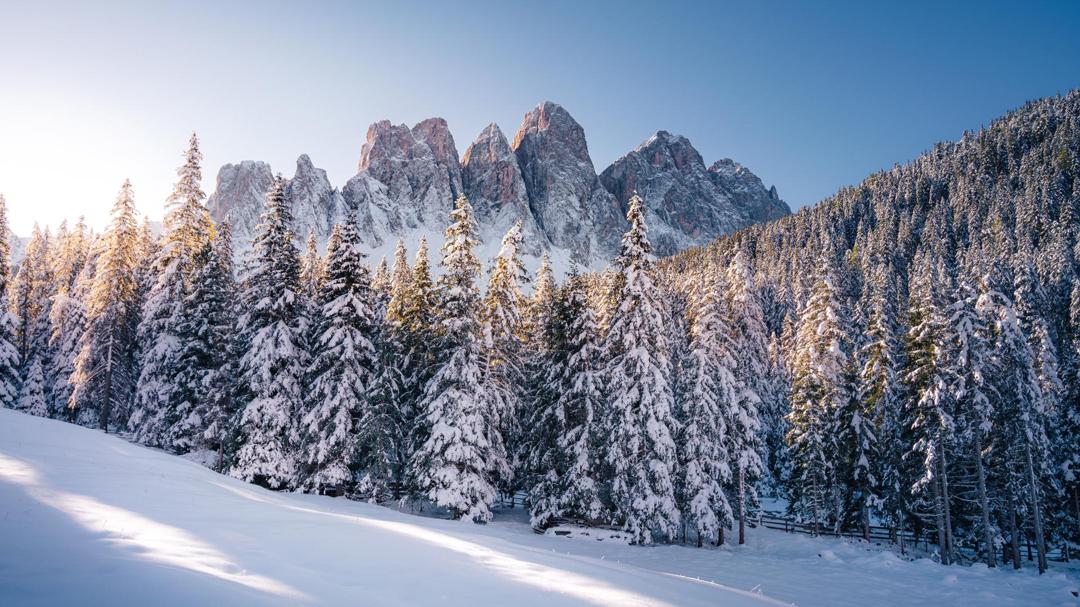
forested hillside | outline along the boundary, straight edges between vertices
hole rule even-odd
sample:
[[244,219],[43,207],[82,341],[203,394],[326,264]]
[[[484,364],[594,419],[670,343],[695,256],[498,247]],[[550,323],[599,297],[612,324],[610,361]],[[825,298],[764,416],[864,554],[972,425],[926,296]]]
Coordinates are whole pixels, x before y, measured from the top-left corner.
[[1080,91],[1030,103],[957,142],[940,144],[911,163],[875,174],[811,208],[668,259],[660,267],[677,278],[680,292],[692,293],[735,259],[746,256],[761,290],[774,359],[783,371],[785,395],[765,411],[771,470],[806,518],[830,524],[876,517],[894,526],[924,528],[937,535],[947,561],[961,545],[986,555],[986,545],[1006,545],[1005,552],[1018,561],[1017,545],[1024,536],[1056,543],[1080,539],[1080,501],[1077,471],[1080,467],[1080,288],[1077,281],[1077,240],[1080,187]]

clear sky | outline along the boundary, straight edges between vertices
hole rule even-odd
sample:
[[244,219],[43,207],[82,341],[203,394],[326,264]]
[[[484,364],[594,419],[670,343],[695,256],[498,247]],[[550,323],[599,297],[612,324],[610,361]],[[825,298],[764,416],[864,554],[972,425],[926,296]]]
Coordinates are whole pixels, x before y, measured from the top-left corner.
[[939,140],[953,139],[1023,102],[1080,87],[1080,2],[751,2],[426,2],[72,2],[0,0],[0,191],[7,196],[13,229],[25,235],[35,220],[54,226],[61,218],[85,214],[93,225],[102,227],[123,178],[131,177],[140,209],[158,218],[190,131],[198,131],[205,156],[205,189],[211,192],[218,167],[226,162],[260,158],[290,176],[299,153],[308,153],[338,187],[354,173],[368,124],[380,119],[411,124],[433,115],[447,118],[461,153],[486,124],[495,120],[511,138],[525,112],[546,98],[563,104],[584,127],[597,171],[661,128],[687,136],[708,162],[733,157],[775,186],[793,208],[812,203],[876,170],[909,160]]

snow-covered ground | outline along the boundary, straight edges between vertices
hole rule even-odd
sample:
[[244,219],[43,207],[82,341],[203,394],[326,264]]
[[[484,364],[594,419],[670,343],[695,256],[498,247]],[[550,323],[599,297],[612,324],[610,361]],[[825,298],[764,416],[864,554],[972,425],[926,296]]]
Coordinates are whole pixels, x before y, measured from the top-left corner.
[[0,409],[0,605],[364,605],[708,605],[712,606],[775,605],[1078,605],[1076,570],[1053,569],[1048,575],[973,567],[944,567],[928,561],[905,562],[888,552],[866,549],[856,544],[753,529],[747,546],[715,550],[675,546],[633,547],[608,539],[533,535],[519,511],[502,513],[493,524],[483,526],[419,517],[342,499],[274,493],[217,474],[190,461],[131,444],[111,435]]

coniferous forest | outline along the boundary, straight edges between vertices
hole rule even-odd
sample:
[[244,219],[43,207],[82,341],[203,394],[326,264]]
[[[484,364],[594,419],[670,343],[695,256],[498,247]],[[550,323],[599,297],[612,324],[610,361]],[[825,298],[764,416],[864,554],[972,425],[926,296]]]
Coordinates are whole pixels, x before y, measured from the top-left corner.
[[368,259],[354,219],[335,226],[325,253],[297,238],[285,179],[276,178],[252,243],[233,243],[229,224],[214,224],[206,209],[198,140],[189,141],[159,236],[136,214],[132,184],[122,184],[105,232],[95,233],[81,222],[34,233],[17,268],[11,268],[6,216],[0,219],[0,294],[9,313],[0,318],[0,402],[9,407],[129,436],[135,442],[191,457],[226,474],[273,489],[343,495],[485,522],[500,499],[522,495],[537,528],[564,518],[619,526],[638,544],[666,541],[722,543],[726,529],[742,537],[763,496],[781,498],[798,518],[824,530],[868,529],[873,524],[928,538],[941,561],[1021,566],[1021,545],[1033,544],[1040,572],[1050,551],[1080,544],[1080,128],[1080,90],[1031,103],[990,124],[797,213],[660,260],[653,257],[645,208],[635,195],[625,209],[629,227],[610,270],[574,272],[558,283],[548,262],[529,277],[521,258],[522,229],[509,230],[495,259],[479,259],[476,221],[467,198],[457,198],[440,251],[399,246],[392,261]]

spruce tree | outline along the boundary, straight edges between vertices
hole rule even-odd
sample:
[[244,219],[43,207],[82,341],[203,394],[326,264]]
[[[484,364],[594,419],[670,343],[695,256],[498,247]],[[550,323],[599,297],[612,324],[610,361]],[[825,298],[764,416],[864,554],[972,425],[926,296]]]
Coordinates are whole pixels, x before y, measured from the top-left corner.
[[595,521],[601,516],[599,444],[603,439],[600,425],[603,400],[601,377],[603,364],[601,343],[594,314],[588,301],[585,277],[573,272],[553,302],[550,315],[540,329],[544,334],[532,343],[546,343],[537,368],[545,372],[542,388],[533,392],[528,422],[528,452],[525,463],[532,525],[537,528],[546,527],[554,518],[565,517]]
[[278,175],[267,197],[267,205],[255,237],[249,273],[245,280],[243,298],[244,310],[238,321],[242,355],[238,369],[240,419],[237,428],[237,441],[239,445],[230,470],[232,476],[275,489],[293,486],[296,480],[294,451],[297,422],[303,396],[303,377],[306,363],[301,332],[301,308],[300,257],[293,240],[291,203],[285,197],[283,179]]
[[760,298],[745,251],[739,250],[729,266],[727,278],[728,291],[726,300],[730,310],[730,337],[734,354],[734,375],[742,389],[731,403],[728,425],[731,464],[734,468],[736,500],[739,526],[739,544],[745,544],[745,527],[747,515],[747,499],[756,504],[757,498],[754,486],[763,471],[761,454],[762,444],[762,428],[759,411],[766,388],[763,381],[767,378],[768,358],[768,341]]
[[439,280],[438,338],[436,368],[426,387],[420,405],[427,434],[426,440],[412,457],[411,474],[424,495],[438,506],[446,508],[454,519],[466,518],[477,522],[491,520],[490,508],[495,498],[494,480],[509,474],[505,451],[497,425],[499,420],[488,385],[485,381],[480,295],[476,285],[481,268],[474,251],[478,243],[471,204],[464,196],[458,196],[445,236],[442,265],[445,273]]
[[19,370],[20,364],[18,348],[16,344],[15,319],[9,312],[8,291],[11,280],[10,267],[10,235],[7,218],[6,200],[0,193],[0,407],[14,407],[19,394],[20,374]]
[[194,133],[184,154],[184,162],[177,170],[178,179],[167,201],[162,244],[154,261],[154,281],[145,297],[138,333],[140,346],[139,359],[140,370],[133,412],[128,426],[137,442],[182,452],[190,448],[190,430],[177,429],[178,442],[173,442],[173,425],[186,423],[195,406],[191,399],[191,390],[178,383],[186,379],[177,376],[178,360],[189,345],[180,333],[187,313],[185,302],[192,288],[192,278],[197,271],[196,258],[200,251],[206,252],[214,236],[214,226],[204,205],[206,195],[201,189],[201,153]]
[[[521,285],[527,278],[518,252],[522,241],[521,224],[517,223],[503,237],[501,249],[492,263],[488,288],[483,303],[483,314],[486,367],[484,375],[501,438],[512,460],[511,470],[518,470],[522,452],[520,444],[523,386],[525,375],[522,340],[524,335],[523,300]],[[516,487],[510,478],[499,478],[499,483],[511,495]]]
[[311,360],[308,372],[306,413],[301,421],[300,468],[300,489],[311,492],[352,485],[354,468],[360,463],[373,493],[380,493],[389,480],[383,457],[390,447],[386,439],[396,431],[396,426],[386,420],[372,408],[369,397],[375,366],[374,338],[376,322],[370,272],[363,262],[365,256],[360,249],[360,239],[354,217],[334,227],[328,246],[326,269],[318,288],[314,321]]
[[79,423],[107,431],[114,426],[113,412],[124,407],[129,401],[135,386],[136,374],[134,357],[136,346],[136,329],[138,322],[138,292],[135,277],[139,260],[139,238],[131,183],[125,180],[112,211],[112,221],[103,238],[104,247],[97,260],[94,276],[86,304],[86,328],[81,335],[70,383],[73,389],[68,404]]
[[739,430],[729,426],[744,391],[735,374],[738,366],[725,306],[717,284],[717,277],[705,275],[703,290],[693,309],[685,395],[681,400],[679,442],[679,497],[684,520],[694,528],[699,546],[708,538],[716,537],[718,543],[722,528],[730,527],[733,521],[731,508],[723,488],[732,482],[732,459],[739,456],[738,439],[732,435]]
[[637,195],[631,198],[627,215],[630,227],[622,240],[621,251],[616,261],[619,274],[618,290],[614,297],[617,303],[605,342],[609,426],[610,448],[608,456],[612,472],[611,495],[616,520],[623,525],[635,544],[652,543],[654,532],[669,538],[676,535],[680,519],[675,497],[676,451],[674,440],[676,429],[667,338],[662,323],[662,301],[654,277],[643,203]]

